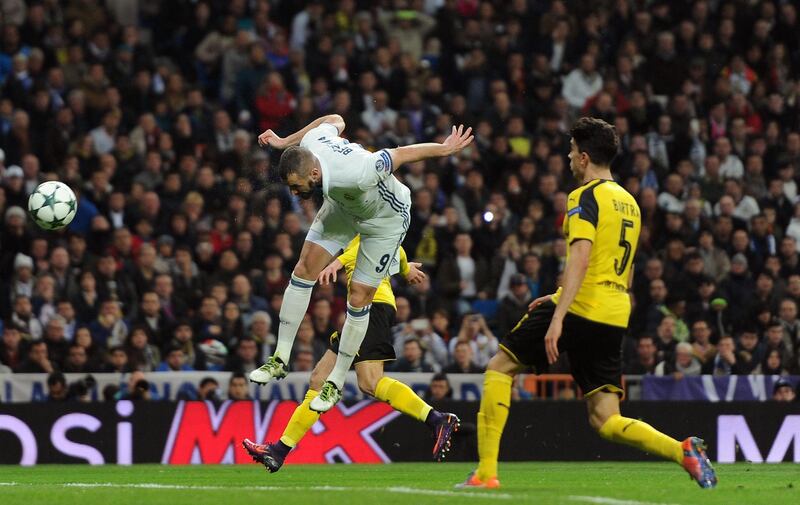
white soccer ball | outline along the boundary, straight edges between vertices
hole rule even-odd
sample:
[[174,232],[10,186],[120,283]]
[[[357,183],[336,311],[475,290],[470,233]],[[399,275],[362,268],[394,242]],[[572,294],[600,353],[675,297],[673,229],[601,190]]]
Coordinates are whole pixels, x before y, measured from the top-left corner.
[[39,185],[30,196],[28,202],[28,209],[31,216],[38,226],[47,230],[56,230],[67,226],[75,216],[78,204],[76,196],[69,186],[61,182],[55,181],[48,181]]

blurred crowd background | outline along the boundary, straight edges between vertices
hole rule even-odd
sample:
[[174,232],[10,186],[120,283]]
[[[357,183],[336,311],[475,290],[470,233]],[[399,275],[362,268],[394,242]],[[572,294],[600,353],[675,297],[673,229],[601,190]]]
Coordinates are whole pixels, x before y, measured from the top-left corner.
[[[335,112],[346,118],[346,137],[371,149],[444,139],[452,124],[472,125],[476,143],[457,157],[407,165],[397,174],[413,191],[412,224],[403,246],[411,259],[422,262],[430,281],[411,287],[396,277],[395,371],[480,372],[532,299],[555,290],[567,253],[561,230],[568,192],[576,187],[568,166],[569,127],[574,118],[589,114],[615,124],[622,148],[613,165],[615,176],[638,200],[644,221],[632,293],[635,306],[624,351],[626,374],[786,374],[799,371],[800,207],[800,28],[797,1],[488,1],[466,0],[368,1],[191,0],[4,0],[0,9],[0,220],[0,316],[2,320],[0,372],[88,372],[214,370],[248,373],[272,353],[282,295],[319,201],[297,201],[273,174],[280,153],[258,147],[254,137],[266,128],[289,134],[321,115]],[[346,285],[318,287],[296,341],[291,370],[311,370],[344,317]],[[27,195],[41,182],[56,179],[69,183],[79,197],[79,215],[64,232],[42,232],[26,214]],[[569,370],[561,361],[551,371]]]

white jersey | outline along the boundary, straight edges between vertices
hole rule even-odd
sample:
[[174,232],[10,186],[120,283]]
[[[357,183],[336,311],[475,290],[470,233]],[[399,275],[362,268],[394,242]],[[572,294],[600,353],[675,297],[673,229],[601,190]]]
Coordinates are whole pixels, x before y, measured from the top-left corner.
[[411,203],[410,190],[393,175],[392,157],[384,150],[372,153],[360,146],[340,137],[337,128],[329,123],[324,123],[306,133],[299,145],[310,150],[320,162],[322,177],[322,186],[324,198],[357,222],[361,222],[377,218],[391,218],[400,215],[408,224]]

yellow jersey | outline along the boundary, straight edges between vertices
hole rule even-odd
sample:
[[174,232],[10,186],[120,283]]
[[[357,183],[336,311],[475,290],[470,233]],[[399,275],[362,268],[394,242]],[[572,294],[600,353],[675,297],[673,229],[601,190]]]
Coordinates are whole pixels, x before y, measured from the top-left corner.
[[[633,196],[612,180],[593,180],[572,191],[568,197],[567,210],[563,225],[563,230],[567,245],[567,260],[569,260],[569,246],[576,240],[584,239],[592,241],[589,263],[585,278],[568,312],[596,322],[624,328],[628,327],[631,305],[628,289],[629,276],[636,251],[641,228],[640,209]],[[551,300],[557,304],[562,291],[560,287]]]
[[[345,269],[347,277],[348,287],[348,292],[353,273],[355,269],[360,242],[360,235],[357,235],[347,246],[338,257]],[[390,276],[386,276],[379,285],[373,298],[373,303],[382,303],[390,305],[396,309],[396,303],[395,298],[390,281]],[[409,271],[409,267],[406,254],[402,246],[399,249],[400,263],[399,272],[405,276]]]

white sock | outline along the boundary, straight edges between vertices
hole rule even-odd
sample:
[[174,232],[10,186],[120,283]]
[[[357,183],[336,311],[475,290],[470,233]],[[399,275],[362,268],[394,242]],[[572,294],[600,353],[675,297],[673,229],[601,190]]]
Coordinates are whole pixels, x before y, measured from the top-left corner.
[[356,308],[347,303],[347,315],[340,338],[338,352],[335,365],[327,380],[335,384],[339,390],[342,390],[346,375],[365,337],[369,323],[369,317],[370,305],[360,308]]
[[280,319],[278,330],[278,338],[274,355],[280,358],[283,363],[288,365],[292,348],[299,326],[303,319],[308,308],[315,281],[310,281],[297,277],[293,273],[289,284],[284,293],[283,300],[279,315]]

